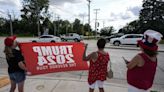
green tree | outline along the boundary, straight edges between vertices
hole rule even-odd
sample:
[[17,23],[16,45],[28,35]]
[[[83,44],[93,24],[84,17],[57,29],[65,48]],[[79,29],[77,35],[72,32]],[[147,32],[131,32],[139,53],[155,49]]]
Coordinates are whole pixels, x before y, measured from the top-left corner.
[[164,1],[162,0],[143,0],[143,4],[142,6],[143,8],[140,12],[139,21],[140,19],[139,23],[140,21],[140,33],[142,33],[146,30],[148,29],[152,29],[160,32],[164,35],[164,30],[163,32],[164,28],[164,25],[163,27],[164,23]]
[[82,33],[81,29],[82,31],[82,25],[81,27],[80,20],[79,19],[75,19],[75,20],[73,24],[73,31],[79,34],[83,34]]
[[49,14],[48,13],[49,0],[23,0],[23,9],[20,11],[24,14],[21,15],[22,19],[22,22],[25,22],[28,26],[25,27],[24,30],[29,31],[35,34],[37,33],[37,25],[38,19],[40,23],[40,19],[41,21],[45,21],[43,20],[46,19],[43,15]]
[[134,33],[140,33],[140,27],[139,20],[135,20],[131,22],[126,24],[126,26],[125,26],[119,30],[119,33],[123,33],[127,34]]
[[115,28],[114,30],[113,26],[109,26],[111,27],[106,27],[101,29],[100,33],[101,37],[102,35],[106,36],[110,36],[114,31],[115,33]]
[[8,21],[5,19],[4,18],[0,18],[0,33],[1,35],[6,33],[8,31],[5,26],[6,26]]

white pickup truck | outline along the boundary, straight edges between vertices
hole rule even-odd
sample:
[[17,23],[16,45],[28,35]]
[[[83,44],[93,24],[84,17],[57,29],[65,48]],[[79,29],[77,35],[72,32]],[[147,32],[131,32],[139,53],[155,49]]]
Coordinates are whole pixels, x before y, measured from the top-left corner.
[[68,34],[61,36],[60,36],[62,41],[74,40],[76,42],[80,42],[82,39],[79,34],[75,33],[68,33]]

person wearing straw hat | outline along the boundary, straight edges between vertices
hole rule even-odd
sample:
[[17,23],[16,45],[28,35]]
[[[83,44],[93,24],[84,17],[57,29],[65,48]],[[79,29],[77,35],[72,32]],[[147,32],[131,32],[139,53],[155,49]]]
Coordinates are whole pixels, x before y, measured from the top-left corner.
[[163,35],[158,32],[153,30],[148,30],[144,32],[144,37],[143,39],[138,41],[138,44],[141,50],[141,53],[137,54],[131,61],[124,59],[128,69],[127,72],[128,92],[149,92],[150,88],[152,87],[156,71],[157,63],[158,45],[157,45],[160,40],[161,40],[162,36]]
[[11,86],[10,91],[8,92],[14,92],[16,88],[16,84],[18,84],[18,92],[24,92],[24,82],[26,78],[25,75],[25,71],[27,70],[24,62],[24,58],[19,50],[16,49],[18,45],[18,42],[16,40],[16,36],[8,36],[10,37],[6,37],[4,41],[5,47],[4,52],[6,56],[6,58],[8,65],[8,72],[10,80]]

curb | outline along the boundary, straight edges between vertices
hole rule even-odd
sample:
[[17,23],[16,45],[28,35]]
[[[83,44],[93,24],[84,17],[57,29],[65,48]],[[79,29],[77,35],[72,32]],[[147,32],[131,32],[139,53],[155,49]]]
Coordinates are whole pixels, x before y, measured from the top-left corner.
[[[104,48],[111,49],[117,49],[130,50],[135,50],[139,51],[141,49],[137,48],[125,47],[118,47],[108,46],[110,47],[106,47]],[[160,49],[160,50],[157,51],[159,52],[164,52],[164,50]]]
[[10,82],[9,78],[5,76],[6,77],[0,77],[0,88],[1,88],[9,84]]

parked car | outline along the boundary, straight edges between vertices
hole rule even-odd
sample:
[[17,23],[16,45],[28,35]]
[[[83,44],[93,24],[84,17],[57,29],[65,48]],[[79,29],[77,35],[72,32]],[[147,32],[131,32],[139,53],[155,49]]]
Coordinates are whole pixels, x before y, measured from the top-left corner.
[[137,41],[142,39],[143,38],[143,34],[128,34],[124,35],[118,38],[113,38],[110,40],[110,44],[112,44],[116,46],[118,46],[122,44],[136,45],[137,45]]
[[61,36],[61,39],[62,41],[73,40],[76,42],[79,42],[83,39],[82,38],[79,34],[75,33],[68,33],[68,34]]
[[61,38],[56,36],[50,35],[43,35],[41,36],[37,39],[36,40],[32,40],[32,42],[61,42]]
[[109,42],[110,42],[110,39],[114,38],[118,38],[124,35],[122,34],[115,34],[117,35],[112,35],[108,37],[105,37],[106,41]]

